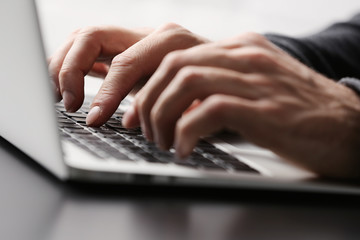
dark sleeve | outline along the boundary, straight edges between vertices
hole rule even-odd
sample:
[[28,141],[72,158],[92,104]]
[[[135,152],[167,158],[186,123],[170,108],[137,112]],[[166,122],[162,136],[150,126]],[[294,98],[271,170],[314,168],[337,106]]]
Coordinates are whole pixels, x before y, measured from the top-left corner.
[[299,38],[295,38],[273,34],[265,34],[266,37],[275,44],[308,66],[328,77],[338,81],[353,89],[360,95],[360,13],[347,22],[337,23],[318,33],[307,37]]

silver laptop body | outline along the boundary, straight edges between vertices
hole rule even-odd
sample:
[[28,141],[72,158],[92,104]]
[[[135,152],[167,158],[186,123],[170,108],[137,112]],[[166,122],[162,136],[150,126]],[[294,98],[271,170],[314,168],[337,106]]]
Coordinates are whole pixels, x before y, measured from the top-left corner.
[[[55,110],[51,81],[47,69],[47,65],[34,0],[3,0],[0,4],[0,21],[2,32],[0,40],[1,53],[0,58],[0,104],[1,114],[0,135],[62,180],[71,180],[150,184],[195,185],[281,189],[323,191],[350,193],[360,193],[359,188],[348,184],[339,184],[321,181],[312,173],[288,163],[274,154],[264,149],[259,148],[232,135],[205,139],[215,145],[219,151],[229,154],[248,167],[249,171],[244,171],[231,167],[222,169],[204,166],[196,167],[169,160],[161,162],[149,161],[146,154],[138,157],[136,149],[131,151],[118,145],[116,139],[128,138],[126,133],[116,132],[114,137],[106,142],[111,150],[118,149],[125,159],[117,158],[103,149],[96,152],[93,148],[93,153],[88,151],[86,143],[81,146],[78,139],[59,126],[65,118],[72,120],[77,116],[68,116],[61,108],[61,103],[55,105],[59,108]],[[212,155],[204,152],[199,145],[196,155],[202,157]],[[210,159],[216,164],[221,165],[218,160]],[[122,105],[116,114],[121,114]],[[112,124],[117,124],[115,115]],[[230,166],[224,159],[223,165]],[[137,144],[138,139],[134,139],[133,144]],[[209,148],[208,143],[202,142]],[[79,123],[73,121],[78,127]],[[99,157],[103,152],[105,156]],[[158,153],[166,155],[170,153]]]

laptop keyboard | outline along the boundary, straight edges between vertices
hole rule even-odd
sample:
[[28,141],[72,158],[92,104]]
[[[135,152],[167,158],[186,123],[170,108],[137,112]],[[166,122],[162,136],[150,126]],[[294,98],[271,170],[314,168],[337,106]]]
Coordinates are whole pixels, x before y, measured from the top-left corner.
[[121,123],[123,113],[119,110],[109,119],[107,123],[98,128],[88,127],[86,124],[86,117],[89,110],[89,104],[84,104],[80,110],[74,113],[67,113],[62,103],[55,104],[58,118],[58,125],[60,130],[60,134],[63,140],[71,142],[94,155],[100,160],[105,160],[112,157],[124,161],[145,161],[151,163],[170,164],[174,164],[196,169],[203,169],[234,172],[238,171],[254,173],[259,172],[236,158],[217,148],[213,145],[203,140],[199,141],[192,154],[187,159],[178,159],[174,153],[174,149],[167,151],[162,151],[157,148],[155,144],[147,141],[143,135],[140,128],[132,129],[127,129],[123,127]]

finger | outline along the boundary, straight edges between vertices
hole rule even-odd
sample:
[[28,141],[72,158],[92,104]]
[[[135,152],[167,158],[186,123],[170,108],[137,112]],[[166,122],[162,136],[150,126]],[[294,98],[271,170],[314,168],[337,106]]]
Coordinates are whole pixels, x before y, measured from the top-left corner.
[[248,99],[257,99],[263,96],[262,90],[252,85],[251,80],[252,76],[239,73],[232,70],[210,67],[189,66],[180,70],[168,87],[162,92],[151,111],[150,117],[152,129],[155,141],[161,148],[166,149],[170,148],[173,142],[174,130],[177,120],[181,118],[182,114],[187,110],[194,101],[198,99],[202,100],[213,94],[222,94],[241,97]]
[[64,45],[56,51],[56,52],[53,56],[48,59],[48,69],[51,77],[54,83],[56,90],[56,96],[60,101],[62,97],[61,95],[59,81],[59,73],[64,60],[73,43],[73,42],[78,31],[75,31],[68,39]]
[[211,66],[215,64],[223,53],[223,52],[216,48],[204,51],[203,52],[204,47],[196,47],[195,49],[181,50],[172,52],[166,56],[155,73],[152,76],[146,84],[137,95],[136,101],[133,103],[137,106],[135,108],[139,111],[138,116],[140,119],[142,129],[148,139],[153,141],[153,132],[151,127],[150,112],[162,91],[166,88],[170,81],[174,78],[178,71],[180,69],[184,66],[188,65]]
[[200,138],[223,129],[227,128],[235,130],[241,133],[251,131],[252,120],[257,116],[257,103],[251,100],[243,99],[238,97],[222,95],[212,95],[212,96],[204,100],[202,104],[192,111],[181,118],[176,125],[175,142],[174,143],[177,155],[181,158],[184,158],[190,155],[197,142]]
[[[48,59],[49,71],[54,82],[59,88],[59,80],[58,78],[61,67],[66,56],[68,52],[72,46],[74,41],[76,37],[79,37],[79,35],[86,35],[86,31],[88,36],[97,29],[98,31],[102,30],[104,32],[110,32],[111,34],[106,34],[108,36],[102,41],[111,42],[108,44],[103,46],[103,53],[111,56],[116,53],[120,50],[122,51],[124,49],[116,49],[120,42],[124,42],[120,45],[126,45],[125,42],[128,45],[131,45],[136,42],[143,38],[149,34],[153,31],[153,29],[147,28],[141,28],[133,30],[129,30],[122,28],[107,26],[102,27],[91,27],[83,29],[79,29],[73,32],[69,37],[64,45],[55,52],[55,54]],[[112,37],[109,39],[109,35]]]
[[90,112],[92,116],[87,118],[87,124],[93,126],[99,126],[108,120],[118,106],[120,102],[131,90],[138,81],[143,78],[152,74],[158,66],[163,58],[167,53],[177,49],[186,48],[202,43],[202,40],[189,32],[176,25],[168,25],[154,32],[129,48],[125,51],[114,58],[104,82],[99,92],[93,101],[92,106],[95,110]]
[[[140,95],[135,103],[137,110],[138,108],[141,125],[148,138],[153,140],[153,131],[150,118],[151,110],[161,93],[172,80],[178,71],[185,66],[205,66],[221,68],[232,70],[244,73],[263,72],[267,70],[272,71],[273,67],[272,55],[266,50],[254,46],[238,49],[225,49],[213,44],[206,44],[200,46],[185,50],[173,52],[167,55],[159,67],[138,95]],[[266,67],[262,65],[266,63]]]
[[99,33],[98,35],[86,36],[82,36],[75,39],[64,60],[61,68],[59,74],[60,89],[64,100],[64,104],[67,111],[76,111],[82,104],[84,96],[84,77],[91,69],[101,52],[101,36]]
[[134,128],[139,126],[140,124],[138,113],[137,109],[135,108],[136,106],[137,105],[133,104],[128,108],[130,109],[127,109],[126,114],[124,114],[122,121],[122,125],[126,127],[127,128]]
[[85,28],[79,31],[74,38],[71,46],[61,50],[57,57],[58,59],[55,69],[55,75],[60,64],[60,69],[58,73],[59,83],[61,94],[63,95],[65,107],[68,111],[76,111],[82,104],[84,92],[84,76],[89,73],[90,70],[99,70],[98,66],[102,66],[101,73],[103,76],[107,71],[103,65],[97,65],[98,61],[102,63],[109,61],[116,55],[120,53],[140,39],[144,37],[144,33],[139,30],[137,31],[133,31],[116,27],[106,26],[104,27],[93,27]]

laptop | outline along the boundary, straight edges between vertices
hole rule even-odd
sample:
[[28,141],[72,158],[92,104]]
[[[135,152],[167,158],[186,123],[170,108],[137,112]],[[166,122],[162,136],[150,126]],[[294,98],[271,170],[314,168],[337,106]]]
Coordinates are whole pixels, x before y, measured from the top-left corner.
[[317,191],[324,192],[359,193],[360,189],[355,185],[323,181],[311,172],[293,165],[269,151],[256,146],[231,133],[224,133],[200,140],[190,157],[181,160],[176,158],[173,150],[161,151],[152,143],[147,142],[139,129],[124,129],[121,124],[122,115],[131,102],[131,97],[126,98],[108,122],[99,128],[90,128],[84,123],[92,96],[87,96],[81,109],[75,113],[66,113],[62,102],[56,103],[52,88],[51,80],[48,73],[45,53],[41,35],[35,3],[31,0],[3,0],[0,4],[0,21],[2,32],[0,43],[1,54],[0,59],[0,108],[2,112],[0,128],[0,135],[60,179],[66,181],[78,181],[111,183],[186,186],[233,187]]

